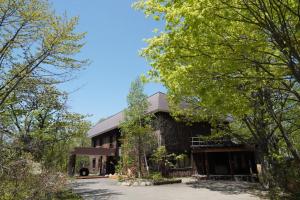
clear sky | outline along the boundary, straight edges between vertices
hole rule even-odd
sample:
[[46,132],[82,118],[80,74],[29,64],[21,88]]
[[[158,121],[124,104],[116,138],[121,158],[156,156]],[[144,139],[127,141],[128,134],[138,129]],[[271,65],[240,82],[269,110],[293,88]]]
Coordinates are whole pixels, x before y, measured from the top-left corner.
[[[101,118],[107,117],[120,111],[126,107],[126,97],[129,90],[130,84],[136,77],[150,69],[144,58],[138,56],[138,51],[146,45],[143,39],[153,36],[154,27],[160,29],[163,25],[149,18],[147,20],[142,12],[134,10],[131,6],[134,1],[130,0],[49,0],[56,12],[60,14],[66,12],[68,16],[80,16],[80,21],[77,30],[83,32],[87,32],[86,44],[82,51],[78,56],[80,58],[88,58],[93,62],[85,70],[80,72],[75,80],[61,86],[65,90],[71,93],[69,103],[72,111],[84,114],[89,114],[94,115],[88,119],[95,123]],[[145,93],[150,95],[158,91],[165,92],[165,89],[159,84],[152,83],[145,86]]]

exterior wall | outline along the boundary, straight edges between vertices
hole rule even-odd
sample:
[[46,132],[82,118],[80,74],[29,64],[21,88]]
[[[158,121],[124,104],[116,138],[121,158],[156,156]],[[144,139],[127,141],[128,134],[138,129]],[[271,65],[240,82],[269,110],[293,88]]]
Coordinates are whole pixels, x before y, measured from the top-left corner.
[[[95,137],[91,138],[91,146],[97,148],[97,147],[108,148],[115,148],[116,150],[116,157],[118,157],[118,139],[120,135],[120,134],[119,130],[115,129],[114,130],[108,131],[108,132]],[[92,173],[99,174],[103,175],[107,173],[107,166],[110,164],[107,162],[110,162],[109,158],[110,157],[102,155],[104,156],[90,156],[90,164],[89,169],[91,172]],[[95,167],[93,165],[93,159],[95,159],[96,160]]]
[[89,168],[90,173],[100,175],[100,174],[103,175],[106,173],[106,166],[107,156],[89,156],[90,163]]
[[[210,134],[210,125],[205,122],[196,123],[192,125],[189,125],[183,122],[178,122],[171,117],[169,113],[161,112],[155,114],[156,116],[154,123],[155,130],[154,132],[157,137],[158,145],[165,145],[168,152],[173,153],[182,153],[186,154],[185,165],[179,167],[190,167],[191,165],[190,155],[191,149],[191,137],[197,136],[203,134]],[[119,129],[114,129],[103,134],[96,136],[91,139],[91,143],[92,147],[112,148],[116,148],[116,161],[119,155],[118,155],[120,143],[119,144],[118,140],[121,135]],[[90,156],[90,169],[92,173],[98,173],[101,171],[102,174],[106,173],[106,165],[111,161],[105,162],[109,159],[106,156],[102,156],[102,162],[100,165],[99,163],[100,156]],[[96,168],[93,167],[93,159],[96,159]]]
[[[158,145],[164,145],[169,153],[183,153],[187,156],[184,162],[178,165],[179,169],[173,169],[169,172],[171,176],[189,176],[196,173],[201,174],[247,174],[256,173],[255,162],[253,155],[253,152],[225,153],[221,151],[215,154],[211,153],[205,154],[195,152],[191,150],[191,137],[195,137],[201,135],[207,135],[211,134],[211,125],[207,122],[201,122],[190,124],[176,121],[169,113],[163,112],[155,113],[154,132],[157,137]],[[110,173],[112,165],[114,167],[117,162],[120,144],[118,140],[121,136],[119,129],[115,129],[97,136],[96,136],[91,139],[92,147],[112,148],[116,148],[116,156],[90,156],[90,169],[91,173],[102,174]]]
[[190,153],[191,149],[191,137],[202,135],[209,135],[211,132],[211,128],[208,122],[200,122],[190,125],[186,123],[182,122],[175,121],[175,119],[171,117],[169,113],[160,112],[156,114],[157,119],[155,125],[159,137],[160,145],[165,145],[167,150],[170,152],[179,153]]
[[[189,125],[183,122],[178,122],[171,117],[169,113],[160,112],[155,114],[156,115],[156,119],[154,123],[155,133],[157,137],[158,145],[165,145],[169,152],[180,153],[189,153],[191,144],[191,137],[194,137],[200,135],[210,134],[211,129],[209,123],[203,122],[196,123]],[[120,136],[120,132],[118,129],[114,129],[98,136],[92,137],[92,147],[114,148],[118,148],[119,146],[118,140]]]
[[110,131],[109,131],[106,133],[102,134],[98,136],[96,136],[91,139],[91,143],[92,147],[96,147],[111,148],[117,148],[117,140],[120,135],[120,134],[119,130],[115,129]]

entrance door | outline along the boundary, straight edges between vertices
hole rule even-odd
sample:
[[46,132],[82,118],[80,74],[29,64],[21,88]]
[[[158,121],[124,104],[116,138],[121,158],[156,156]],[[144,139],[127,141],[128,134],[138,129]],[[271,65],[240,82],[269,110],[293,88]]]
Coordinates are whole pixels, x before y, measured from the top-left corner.
[[221,175],[228,175],[230,174],[229,161],[228,153],[226,152],[216,152],[211,153],[208,153],[209,169],[210,174]]
[[113,174],[115,173],[115,169],[116,161],[113,156],[109,156],[108,158],[107,156],[106,170],[106,174]]

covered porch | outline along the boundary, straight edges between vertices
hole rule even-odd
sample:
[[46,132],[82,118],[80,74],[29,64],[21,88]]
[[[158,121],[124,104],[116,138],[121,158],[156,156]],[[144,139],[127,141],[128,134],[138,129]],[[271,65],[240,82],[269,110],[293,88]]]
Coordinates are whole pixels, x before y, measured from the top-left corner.
[[191,149],[192,168],[193,168],[195,174],[202,176],[208,179],[232,179],[230,180],[239,179],[246,180],[255,178],[257,173],[256,163],[254,150],[255,150],[254,146],[246,145],[236,144],[230,141],[202,141],[193,139]]
[[84,166],[82,167],[88,168],[89,172],[99,175],[103,175],[107,174],[114,173],[114,167],[116,163],[116,148],[112,148],[92,147],[77,147],[71,152],[70,153],[68,165],[68,175],[70,176],[74,176],[76,172],[76,156],[88,156],[89,160],[89,166]]

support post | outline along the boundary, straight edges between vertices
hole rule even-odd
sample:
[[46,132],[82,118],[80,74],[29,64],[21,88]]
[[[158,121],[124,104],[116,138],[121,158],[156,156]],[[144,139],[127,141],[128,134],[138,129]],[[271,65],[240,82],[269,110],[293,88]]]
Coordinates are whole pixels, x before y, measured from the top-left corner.
[[205,166],[207,177],[208,180],[209,178],[209,165],[207,152],[205,152],[204,156],[205,154]]
[[75,174],[75,170],[76,158],[76,154],[72,154],[69,156],[68,169],[68,175],[70,176],[74,176]]
[[231,152],[228,152],[229,166],[231,177],[232,175],[232,181],[234,177],[234,171],[232,163],[232,159]]
[[192,173],[196,174],[196,170],[197,172],[195,165],[193,156],[193,152],[192,150],[190,156],[192,171]]

